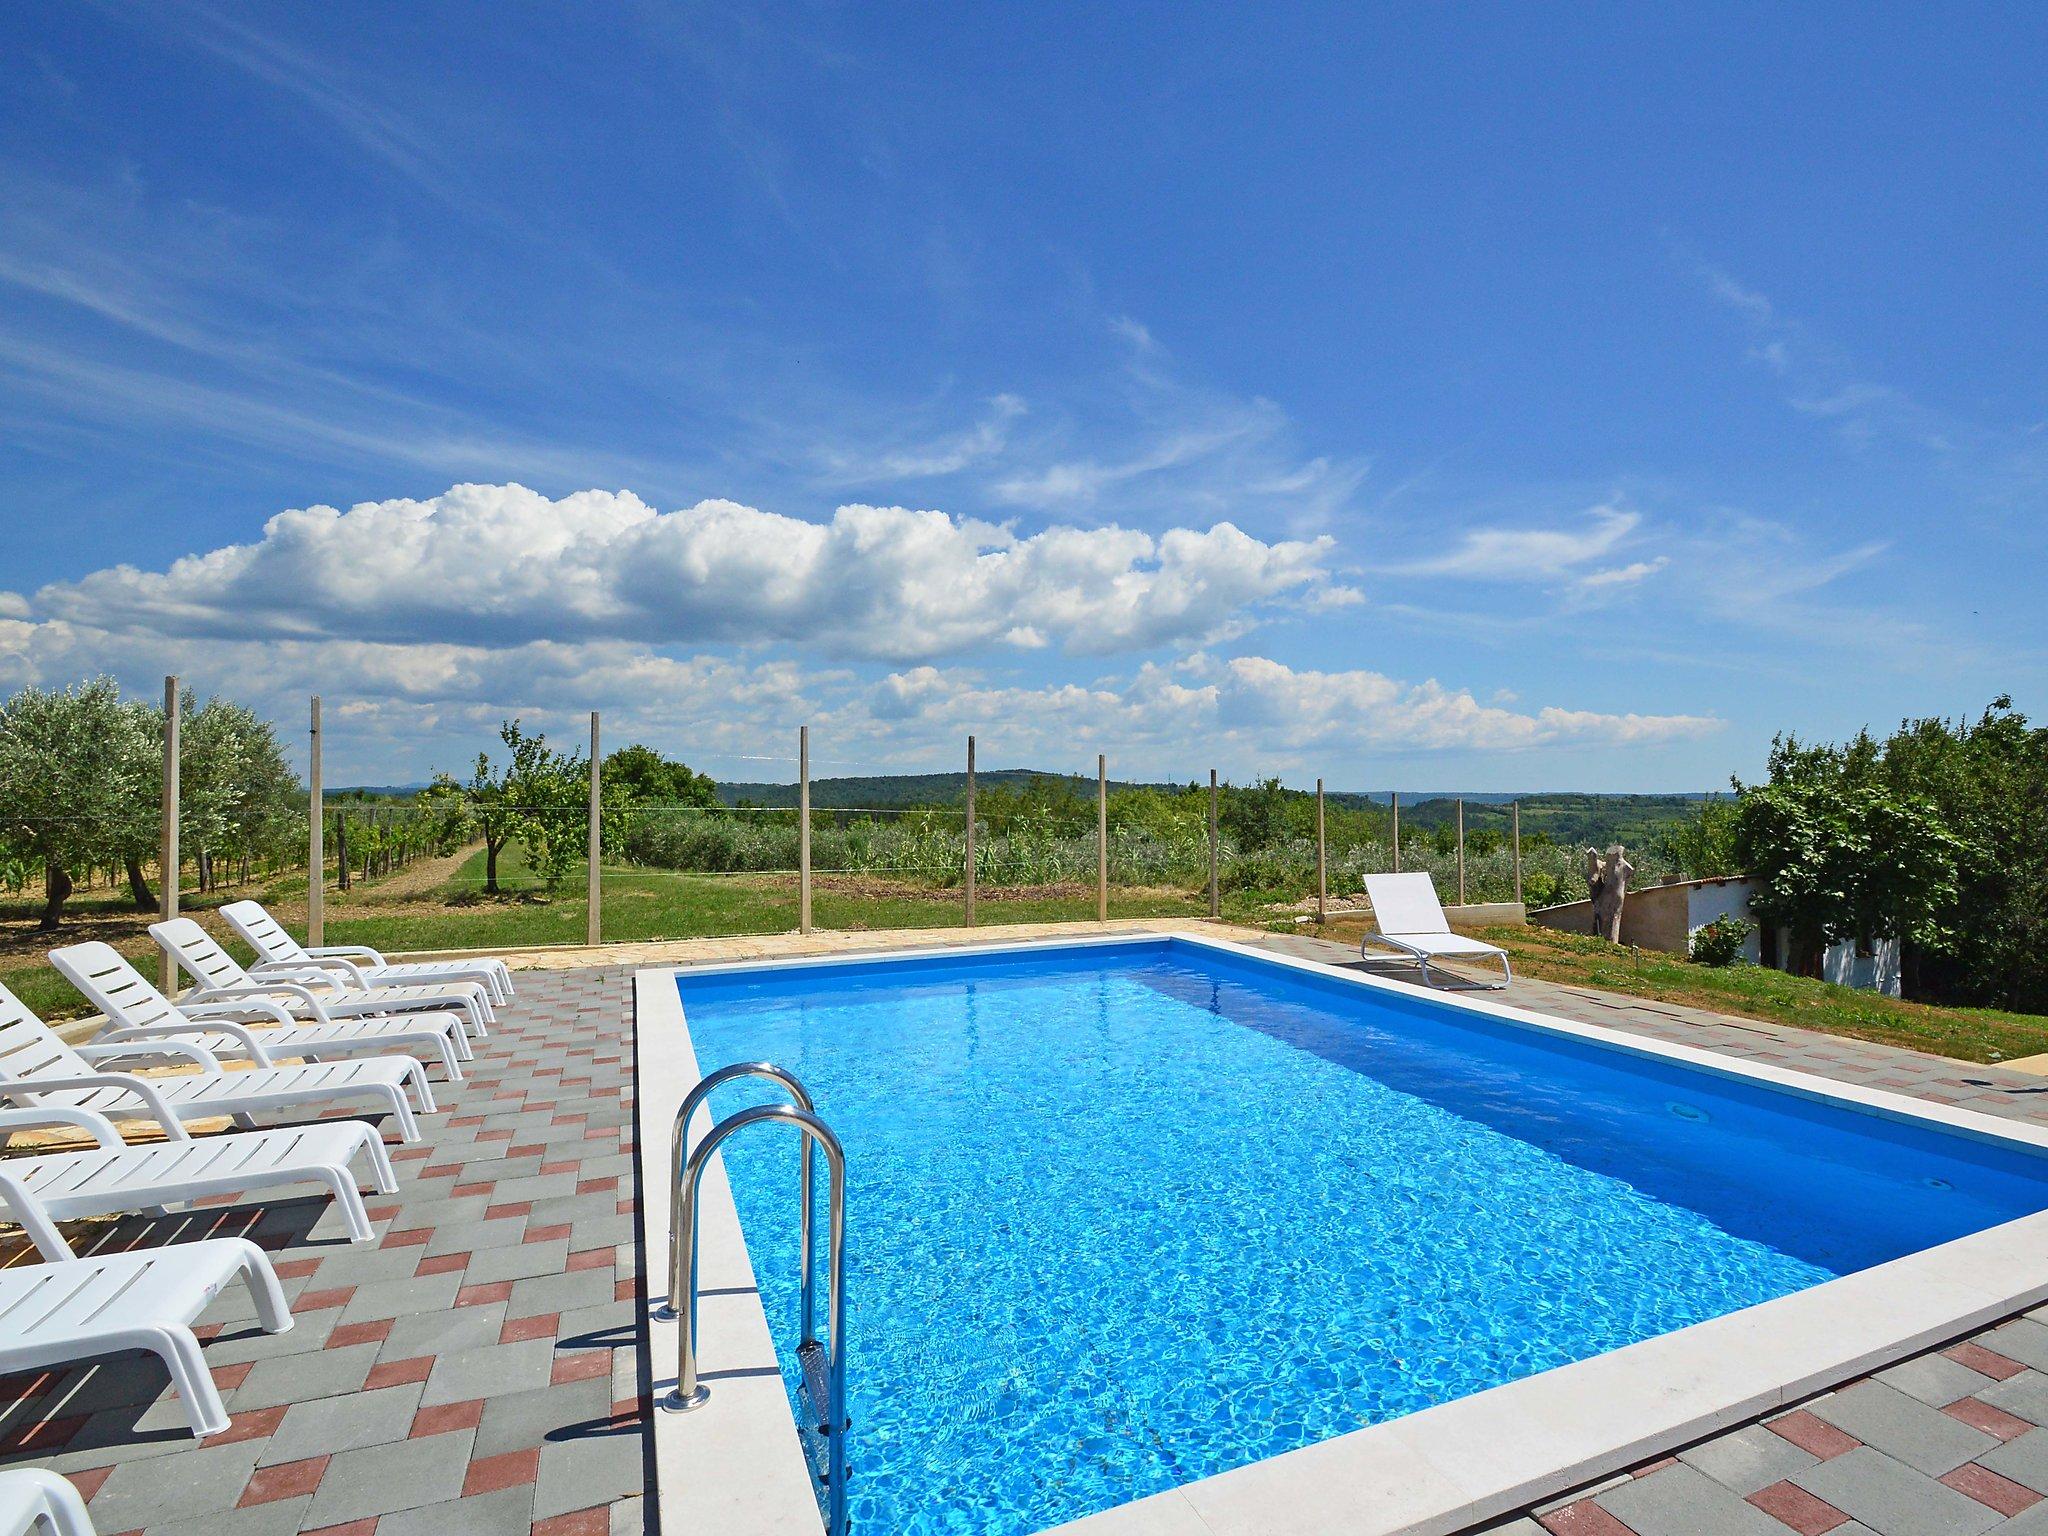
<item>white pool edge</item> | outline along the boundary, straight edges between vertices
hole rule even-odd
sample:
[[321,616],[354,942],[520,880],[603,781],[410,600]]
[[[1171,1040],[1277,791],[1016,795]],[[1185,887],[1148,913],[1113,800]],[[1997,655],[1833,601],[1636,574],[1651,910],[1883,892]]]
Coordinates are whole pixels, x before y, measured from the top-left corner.
[[[1118,1506],[1056,1528],[1062,1536],[1314,1536],[1338,1528],[1353,1536],[1445,1536],[1599,1479],[1954,1338],[2048,1298],[2048,1213],[2028,1217],[1803,1291]],[[729,1189],[715,1168],[705,1186],[703,1357],[708,1369],[739,1372],[696,1413],[655,1412],[658,1511],[669,1531],[776,1536],[814,1529],[815,1506]],[[698,1072],[675,976],[699,975],[1117,944],[1182,942],[1417,1001],[1415,987],[1194,932],[1080,937],[647,969],[635,972],[643,1238],[652,1300],[665,1289],[668,1126]],[[2048,1132],[1991,1116],[1527,1011],[1485,996],[1432,992],[1424,1001],[1873,1113],[2048,1152]],[[657,1400],[674,1381],[674,1328],[655,1321],[650,1336]]]

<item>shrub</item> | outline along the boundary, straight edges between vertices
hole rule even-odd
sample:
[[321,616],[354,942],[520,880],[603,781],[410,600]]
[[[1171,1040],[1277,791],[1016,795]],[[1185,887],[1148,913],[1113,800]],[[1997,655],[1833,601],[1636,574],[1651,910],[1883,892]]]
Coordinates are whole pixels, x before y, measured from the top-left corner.
[[1690,957],[1694,962],[1715,967],[1726,967],[1740,960],[1742,946],[1756,930],[1756,924],[1748,920],[1725,914],[1693,932],[1690,941]]

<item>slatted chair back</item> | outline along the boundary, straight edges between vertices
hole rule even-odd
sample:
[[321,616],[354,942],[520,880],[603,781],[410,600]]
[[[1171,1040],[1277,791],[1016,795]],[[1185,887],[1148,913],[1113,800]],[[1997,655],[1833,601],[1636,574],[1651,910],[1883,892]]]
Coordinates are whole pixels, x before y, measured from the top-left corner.
[[179,917],[149,925],[150,935],[199,988],[226,988],[248,984],[251,980],[245,969],[209,934],[191,918]]
[[305,948],[256,900],[244,900],[226,904],[220,908],[220,915],[256,952],[263,961],[278,963],[298,963],[311,958]]
[[42,1079],[92,1076],[99,1070],[86,1062],[6,986],[0,984],[0,1082],[23,1085]]
[[116,951],[105,942],[93,941],[50,950],[50,962],[117,1027],[142,1027],[189,1022],[181,1010]]

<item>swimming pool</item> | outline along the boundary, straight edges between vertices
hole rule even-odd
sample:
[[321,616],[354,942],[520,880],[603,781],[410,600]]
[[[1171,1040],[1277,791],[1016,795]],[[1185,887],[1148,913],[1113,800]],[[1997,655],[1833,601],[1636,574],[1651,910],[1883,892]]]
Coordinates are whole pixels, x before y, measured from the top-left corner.
[[[853,1529],[860,1531],[1025,1533],[1791,1293],[2048,1207],[2043,1163],[2029,1151],[1852,1110],[1509,1022],[1392,987],[1370,988],[1207,944],[1147,942],[687,974],[676,982],[700,1068],[767,1057],[799,1074],[848,1148]],[[726,1160],[768,1316],[786,1338],[795,1303],[788,1146],[764,1140],[730,1148]],[[721,1114],[759,1094],[721,1092]]]

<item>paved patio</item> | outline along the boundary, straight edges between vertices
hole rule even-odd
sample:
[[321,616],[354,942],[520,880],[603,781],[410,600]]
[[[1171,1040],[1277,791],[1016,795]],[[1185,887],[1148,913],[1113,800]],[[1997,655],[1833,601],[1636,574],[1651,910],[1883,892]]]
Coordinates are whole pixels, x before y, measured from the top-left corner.
[[[437,1086],[443,1112],[423,1120],[424,1143],[396,1151],[400,1194],[371,1201],[379,1242],[353,1249],[319,1200],[286,1200],[95,1229],[98,1246],[145,1244],[216,1230],[249,1234],[275,1252],[298,1324],[276,1339],[258,1332],[245,1302],[226,1296],[206,1318],[207,1350],[234,1424],[201,1446],[184,1434],[159,1367],[133,1357],[6,1383],[0,1393],[0,1464],[48,1464],[84,1491],[102,1536],[131,1531],[240,1536],[332,1531],[350,1536],[480,1536],[542,1530],[549,1536],[639,1536],[645,1525],[647,1377],[639,1339],[640,1265],[635,1246],[629,971],[558,953],[520,976],[520,992],[461,1085]],[[1488,1529],[1521,1536],[1678,1536],[1682,1533],[2048,1533],[2048,1308]],[[2048,1124],[2048,1083],[2040,1078],[1530,980],[1507,995],[1521,1006]],[[1299,936],[1234,934],[1295,955],[1355,965],[1354,952]],[[859,936],[859,948],[1005,937],[1004,929]],[[636,964],[734,959],[722,944],[648,946]],[[744,941],[749,951],[798,952],[794,939]],[[816,947],[856,948],[844,934]]]
[[647,1452],[640,1350],[627,973],[617,968],[529,974],[460,1085],[435,1084],[442,1112],[422,1118],[423,1142],[392,1149],[400,1193],[369,1199],[379,1241],[354,1247],[322,1200],[292,1199],[98,1228],[96,1250],[223,1232],[249,1236],[274,1253],[296,1326],[273,1338],[256,1329],[244,1292],[226,1293],[205,1316],[201,1334],[233,1426],[200,1445],[186,1433],[160,1367],[146,1357],[122,1356],[82,1369],[7,1380],[0,1396],[0,1462],[45,1464],[73,1479],[102,1536],[134,1531],[193,1536],[282,1536],[318,1530],[349,1536],[640,1536]]

